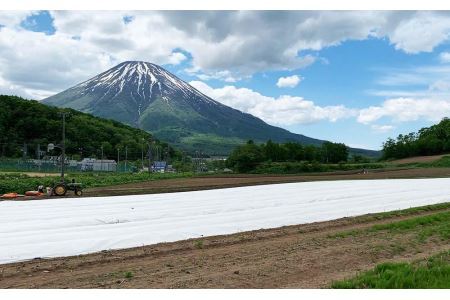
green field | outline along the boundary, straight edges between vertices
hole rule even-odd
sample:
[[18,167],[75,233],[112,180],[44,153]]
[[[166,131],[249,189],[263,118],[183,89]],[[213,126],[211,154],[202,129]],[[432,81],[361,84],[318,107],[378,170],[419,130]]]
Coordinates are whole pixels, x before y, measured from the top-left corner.
[[[138,173],[134,174],[128,173],[75,173],[66,175],[66,180],[70,181],[70,180],[74,179],[78,182],[82,183],[85,188],[94,187],[107,186],[126,183],[141,182],[145,181],[160,180],[174,178],[181,178],[190,177],[194,174],[190,173]],[[57,175],[44,177],[34,177],[19,173],[0,174],[0,194],[11,192],[23,193],[29,190],[35,190],[39,185],[50,186],[54,183],[59,181],[60,179]]]
[[444,240],[450,240],[450,211],[446,211],[442,212],[439,212],[432,214],[401,221],[377,225],[364,229],[346,231],[340,232],[331,237],[342,238],[366,234],[379,231],[386,231],[387,233],[396,232],[406,232],[414,230],[418,242],[425,242],[430,236],[435,236]]
[[395,164],[395,166],[400,167],[407,167],[426,168],[441,168],[450,167],[450,156],[443,156],[443,157],[435,161],[431,162],[416,162],[399,164]]
[[[372,255],[378,252],[389,252],[394,256],[399,255],[407,250],[419,249],[425,245],[437,243],[441,244],[450,242],[450,202],[441,204],[433,205],[394,212],[389,212],[359,217],[361,221],[388,218],[394,216],[406,216],[411,214],[428,212],[428,214],[393,222],[373,225],[367,228],[344,231],[328,236],[331,239],[347,239],[351,240],[383,234],[383,239],[392,241],[388,247],[375,244]],[[429,259],[410,263],[402,262],[387,262],[378,265],[372,270],[361,273],[352,278],[332,283],[332,288],[450,288],[450,251],[430,257]],[[393,240],[393,236],[405,236],[403,240]]]
[[340,289],[349,288],[379,288],[384,289],[389,288],[393,289],[422,288],[446,289],[450,288],[450,250],[431,257],[425,260],[408,263],[385,263],[377,265],[374,269],[360,274],[354,278],[333,283],[331,287]]

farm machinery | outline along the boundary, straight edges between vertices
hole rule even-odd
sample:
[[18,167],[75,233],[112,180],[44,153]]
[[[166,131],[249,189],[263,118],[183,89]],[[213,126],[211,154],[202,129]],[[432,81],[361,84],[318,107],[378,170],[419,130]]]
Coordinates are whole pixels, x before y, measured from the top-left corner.
[[61,182],[54,184],[52,188],[52,195],[61,196],[62,196],[66,195],[67,191],[74,191],[75,196],[82,196],[83,192],[81,183],[76,183],[73,181],[70,183],[66,183],[65,181],[61,181]]

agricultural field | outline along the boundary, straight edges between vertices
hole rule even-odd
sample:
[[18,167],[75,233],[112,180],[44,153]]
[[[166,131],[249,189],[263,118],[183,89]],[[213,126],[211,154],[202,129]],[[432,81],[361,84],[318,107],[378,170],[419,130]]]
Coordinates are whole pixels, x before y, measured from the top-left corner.
[[[75,174],[66,174],[66,180],[76,179],[77,182],[81,182],[83,186],[89,188],[89,187],[110,186],[127,183],[141,182],[175,178],[182,178],[191,177],[193,173],[139,173],[135,174],[127,173],[75,173]],[[22,193],[26,191],[36,189],[38,185],[51,186],[56,182],[60,181],[59,175],[54,173],[33,173],[29,174],[25,173],[0,173],[0,194],[11,192],[15,192]],[[43,174],[50,176],[42,176]]]
[[398,289],[413,288],[436,288],[434,289],[450,288],[450,251],[447,251],[431,257],[427,259],[420,260],[410,263],[385,263],[377,265],[374,269],[363,273],[354,278],[333,283],[332,288],[394,288]]
[[446,156],[449,156],[449,154],[442,154],[438,155],[420,156],[418,156],[405,158],[393,160],[389,161],[389,163],[397,165],[399,164],[418,163],[429,163],[437,161]]
[[[34,201],[1,201],[3,221],[7,223],[0,232],[1,242],[16,255],[26,255],[18,262],[3,260],[0,287],[111,287],[116,288],[149,287],[243,287],[345,287],[363,287],[358,280],[367,272],[377,272],[377,266],[387,263],[416,266],[416,261],[422,261],[449,249],[449,204],[445,203],[393,212],[391,210],[448,201],[447,181],[450,176],[450,168],[395,167],[373,170],[364,175],[358,170],[287,175],[224,174],[220,175],[160,174],[151,178],[148,173],[117,176],[113,174],[69,174],[88,185],[83,198]],[[195,193],[173,193],[190,191],[211,190],[196,193],[217,192],[210,189],[244,187],[260,190],[256,185],[286,186],[297,182],[322,185],[332,192],[317,197],[315,203],[323,205],[319,215],[313,211],[307,214],[307,206],[289,206],[289,213],[283,213],[279,223],[258,223],[255,219],[270,220],[280,204],[294,204],[300,196],[288,197],[284,191],[276,194],[284,200],[275,201],[267,195],[266,200],[236,208],[242,212],[228,212],[234,219],[225,223],[236,224],[235,230],[221,226],[226,231],[214,231],[216,222],[225,221],[216,215],[226,211],[229,204],[242,197],[230,197],[224,206],[209,207],[214,199],[206,197],[201,208],[191,204],[199,200]],[[343,215],[335,214],[335,208],[326,208],[328,204],[341,206],[340,201],[333,201],[337,190],[335,184],[348,191],[360,191],[367,202],[381,205],[380,209],[354,210],[363,207],[358,205],[342,206]],[[391,190],[385,187],[377,188],[378,179],[437,178],[445,184],[438,187],[415,185],[402,188],[397,185]],[[67,237],[78,232],[83,236],[104,236],[106,240],[85,242],[75,237],[77,244],[68,239],[65,245],[58,242],[59,237]],[[23,175],[7,173],[2,178],[7,180],[16,177],[35,182],[59,177],[37,177],[33,174]],[[58,249],[86,247],[84,251],[64,253],[40,253],[40,249],[49,249],[59,244]],[[45,224],[42,232],[35,232],[39,228],[30,225],[36,217]],[[20,214],[6,213],[5,207],[10,205],[20,207]],[[262,217],[250,209],[270,210],[270,216]],[[152,241],[126,244],[140,235]],[[380,189],[390,196],[367,197],[371,193]],[[176,199],[181,194],[191,195],[179,205]],[[370,190],[366,193],[356,187],[365,182]],[[124,215],[117,202],[131,209]],[[98,226],[105,228],[100,235],[91,230]],[[103,212],[97,216],[87,216],[83,212]],[[302,195],[313,201],[307,193],[297,191],[293,195]],[[352,217],[377,210],[383,213]],[[163,231],[171,224],[175,224],[172,233]],[[154,227],[146,219],[149,214],[155,220]],[[40,237],[35,242],[26,242],[30,236]],[[119,230],[109,236],[107,227]],[[125,244],[120,244],[121,234],[126,234]],[[8,231],[14,229],[14,239],[10,240]],[[325,218],[317,218],[328,211],[333,211]],[[142,205],[148,207],[142,215],[139,211]],[[209,233],[200,228],[208,223]],[[344,188],[341,183],[352,182],[351,186]],[[71,208],[65,207],[66,200],[73,203]],[[215,222],[207,221],[209,211]],[[173,220],[183,220],[183,214],[187,214],[182,224]],[[157,227],[158,235],[149,234]],[[36,245],[30,248],[19,244]],[[157,208],[168,204],[165,210]],[[393,202],[385,206],[385,200]],[[105,197],[123,195],[125,197]]]
[[[108,250],[92,254],[50,259],[37,258],[33,260],[1,265],[0,287],[5,288],[283,288],[375,287],[360,284],[360,275],[373,278],[373,273],[364,274],[376,267],[375,272],[393,273],[388,269],[397,268],[394,275],[410,265],[415,269],[432,257],[433,264],[427,266],[425,271],[435,274],[430,279],[433,285],[425,286],[423,280],[421,287],[448,287],[448,255],[439,256],[449,250],[449,223],[450,203],[441,204],[321,222],[244,232],[228,235],[202,237],[170,243],[164,243],[121,250]],[[443,277],[435,272],[442,270]],[[385,287],[393,287],[391,282]]]
[[177,193],[110,197],[82,198],[70,198],[59,200],[10,201],[0,203],[0,209],[4,215],[1,219],[0,264],[39,257],[53,257],[83,254],[110,249],[118,249],[180,240],[204,236],[235,233],[241,231],[245,231],[330,220],[369,213],[388,211],[443,202],[449,200],[450,190],[449,179],[399,179],[395,180],[371,180],[292,183]]

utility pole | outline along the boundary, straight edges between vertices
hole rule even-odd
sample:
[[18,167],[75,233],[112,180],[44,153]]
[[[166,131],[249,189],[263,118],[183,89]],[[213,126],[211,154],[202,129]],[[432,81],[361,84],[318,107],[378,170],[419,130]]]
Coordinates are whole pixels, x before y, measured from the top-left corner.
[[125,172],[127,172],[127,146],[125,146]]
[[62,140],[61,147],[62,151],[61,160],[61,182],[62,182],[66,181],[64,180],[65,156],[65,125],[66,115],[70,114],[66,112],[59,112],[59,115],[62,116],[62,123],[63,121],[62,128]]
[[38,144],[37,147],[37,157],[38,161],[39,171],[41,171],[41,153],[40,144]]
[[23,147],[23,151],[22,149],[23,154],[23,158],[24,162],[26,160],[27,152],[27,145],[24,141]]
[[117,148],[117,166],[116,170],[118,171],[119,170],[120,156],[120,150],[121,149]]
[[144,157],[143,151],[144,145],[143,146],[143,141],[142,139],[141,148],[141,168],[143,171],[144,167],[144,161],[143,163]]
[[148,172],[151,173],[151,160],[152,156],[151,149],[151,139],[148,144]]
[[166,154],[166,159],[168,165],[170,162],[170,151],[169,147],[167,147]]
[[104,159],[103,145],[101,147],[101,171],[103,171],[103,157]]

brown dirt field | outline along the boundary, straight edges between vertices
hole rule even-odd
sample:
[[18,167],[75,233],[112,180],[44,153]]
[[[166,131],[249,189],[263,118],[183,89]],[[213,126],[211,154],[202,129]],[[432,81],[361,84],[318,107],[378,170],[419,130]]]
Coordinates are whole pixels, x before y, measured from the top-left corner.
[[380,219],[379,215],[371,215],[310,224],[290,226],[280,228],[254,231],[222,236],[216,236],[121,250],[105,251],[88,255],[50,259],[40,259],[12,264],[0,265],[0,288],[316,288],[329,287],[332,281],[354,276],[359,271],[370,269],[378,263],[388,261],[410,261],[427,257],[450,248],[448,241],[434,236],[423,242],[418,241],[416,231],[368,231],[345,237],[332,237],[337,233],[350,230],[367,228],[375,224],[387,223],[450,210],[450,206],[446,206],[434,211],[425,211],[386,217]]
[[450,154],[444,154],[440,155],[426,156],[421,156],[405,158],[396,160],[390,161],[390,163],[395,164],[417,163],[432,162],[436,161],[445,156],[449,156]]
[[[189,178],[171,179],[125,184],[113,186],[92,188],[84,190],[84,196],[104,196],[119,195],[142,194],[173,192],[200,190],[234,187],[267,184],[314,181],[336,180],[371,179],[415,178],[450,177],[450,168],[428,168],[400,169],[390,169],[369,170],[369,174],[361,174],[360,171],[352,171],[328,173],[322,173],[303,175],[239,175],[205,176]],[[73,196],[70,192],[68,196]]]
[[[146,194],[178,192],[214,189],[269,184],[300,182],[315,181],[338,180],[356,180],[379,179],[418,178],[437,178],[450,177],[450,168],[393,168],[391,169],[382,169],[368,170],[369,174],[362,174],[361,171],[347,171],[316,173],[300,175],[279,175],[235,174],[202,176],[186,178],[168,179],[150,181],[84,189],[82,197],[111,196],[141,194]],[[24,201],[38,199],[48,199],[47,195],[40,197],[25,197],[17,198],[11,201]],[[68,191],[66,197],[74,197],[73,191]],[[50,197],[53,199],[59,199],[56,197]]]

